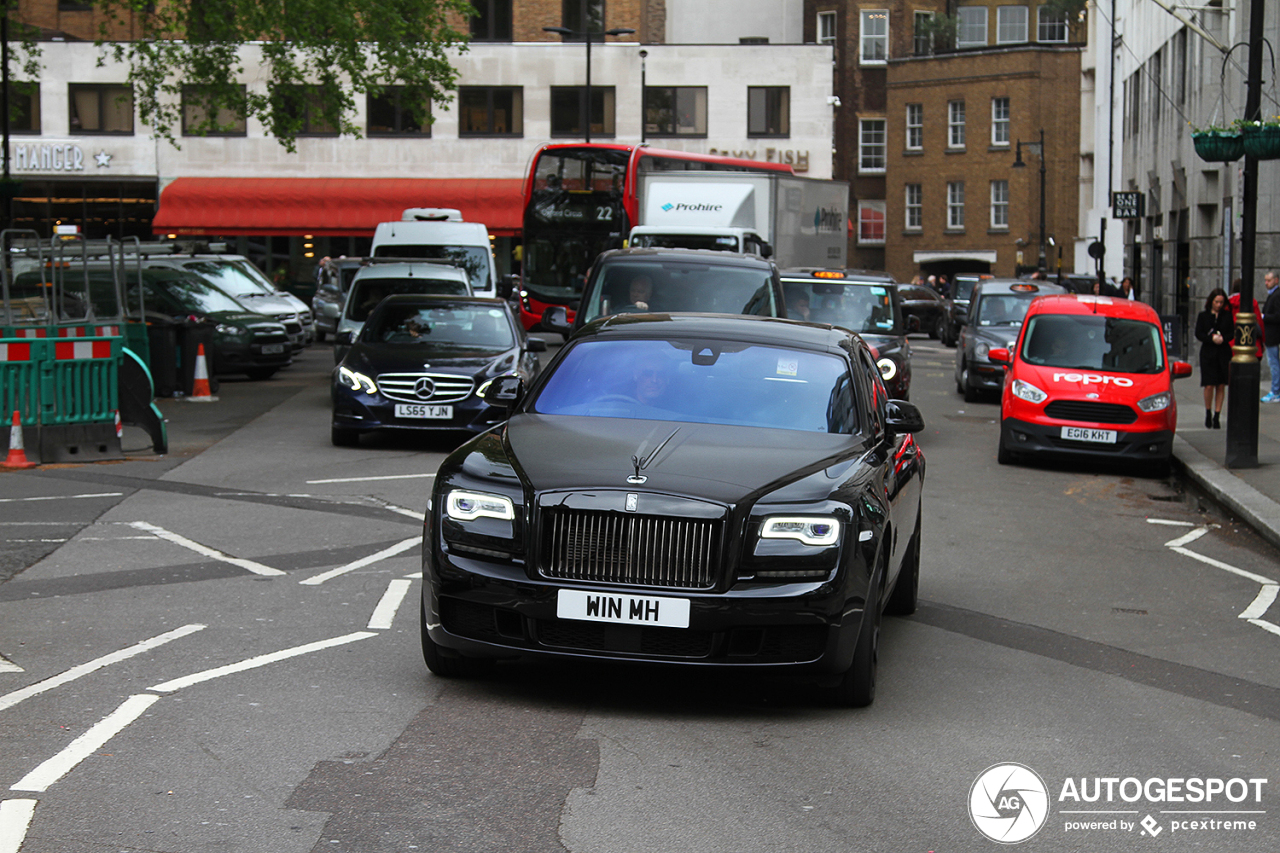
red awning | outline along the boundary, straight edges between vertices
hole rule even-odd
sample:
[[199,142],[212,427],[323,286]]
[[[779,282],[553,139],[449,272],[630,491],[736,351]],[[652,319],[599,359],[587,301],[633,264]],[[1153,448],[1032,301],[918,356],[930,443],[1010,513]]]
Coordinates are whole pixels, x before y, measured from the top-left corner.
[[452,208],[460,210],[465,221],[484,223],[492,235],[516,236],[522,228],[522,179],[502,179],[208,178],[177,178],[162,191],[159,210],[153,220],[153,233],[216,236],[262,235],[285,236],[372,236],[378,222],[400,221],[403,209],[418,207]]

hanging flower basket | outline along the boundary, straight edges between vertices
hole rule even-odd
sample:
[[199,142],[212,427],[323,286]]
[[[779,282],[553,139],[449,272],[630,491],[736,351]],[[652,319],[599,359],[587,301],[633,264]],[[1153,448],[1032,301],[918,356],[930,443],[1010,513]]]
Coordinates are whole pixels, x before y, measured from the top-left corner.
[[1203,160],[1211,162],[1232,162],[1244,155],[1244,144],[1239,130],[1225,130],[1196,131],[1191,134],[1196,154]]
[[1280,158],[1280,125],[1247,124],[1241,128],[1242,151],[1246,154],[1260,160],[1270,160]]

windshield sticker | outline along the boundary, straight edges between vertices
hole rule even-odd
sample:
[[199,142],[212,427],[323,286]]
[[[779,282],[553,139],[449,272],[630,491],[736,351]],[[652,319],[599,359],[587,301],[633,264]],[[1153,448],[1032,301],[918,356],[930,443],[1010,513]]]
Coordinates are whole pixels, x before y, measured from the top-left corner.
[[796,377],[798,374],[798,360],[794,357],[783,357],[779,356],[777,364],[776,375],[781,376]]
[[870,289],[873,294],[882,296],[887,294],[886,288],[873,286]]

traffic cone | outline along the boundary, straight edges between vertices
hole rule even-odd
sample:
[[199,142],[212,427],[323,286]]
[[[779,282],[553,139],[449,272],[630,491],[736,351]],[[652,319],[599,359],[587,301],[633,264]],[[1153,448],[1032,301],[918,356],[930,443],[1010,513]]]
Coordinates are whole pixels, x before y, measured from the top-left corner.
[[199,344],[196,357],[193,393],[186,398],[189,402],[215,402],[218,398],[212,395],[208,379],[207,363],[203,344]]
[[26,456],[23,444],[23,435],[19,413],[16,409],[13,414],[10,438],[10,448],[6,460],[0,466],[5,468],[26,469],[36,467],[37,463],[29,461]]

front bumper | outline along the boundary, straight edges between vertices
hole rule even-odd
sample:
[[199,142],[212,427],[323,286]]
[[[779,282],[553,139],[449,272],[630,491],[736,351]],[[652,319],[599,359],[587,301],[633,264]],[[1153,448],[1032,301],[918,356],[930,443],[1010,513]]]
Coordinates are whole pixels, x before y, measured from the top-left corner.
[[[280,338],[263,343],[258,341],[246,343],[238,339],[225,339],[216,341],[217,351],[214,362],[216,374],[240,373],[249,370],[284,367],[292,363],[293,352],[288,342]],[[263,353],[264,348],[279,348],[281,352]]]
[[358,393],[336,381],[333,391],[333,427],[367,432],[384,429],[419,431],[467,431],[479,434],[504,420],[504,411],[489,406],[473,394],[463,400],[444,404],[452,407],[453,417],[445,419],[397,417],[395,413],[397,402],[380,395]]
[[[1002,419],[1000,441],[1007,450],[1019,454],[1036,453],[1068,456],[1151,461],[1165,461],[1171,456],[1174,431],[1166,429],[1136,431],[1112,424],[1094,424],[1059,421],[1033,422],[1012,418]],[[1116,431],[1117,435],[1116,443],[1091,442],[1062,438],[1063,427],[1082,427],[1092,429]]]

